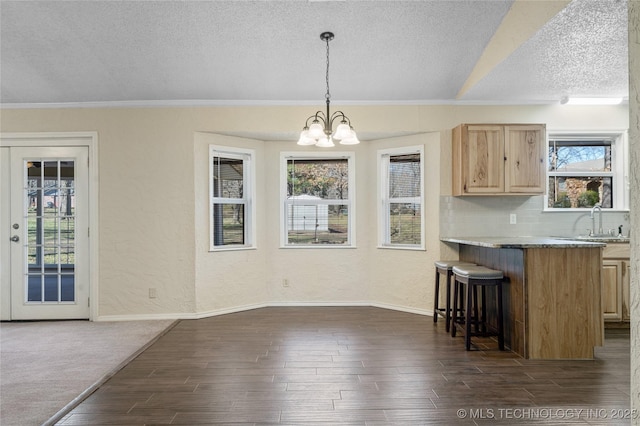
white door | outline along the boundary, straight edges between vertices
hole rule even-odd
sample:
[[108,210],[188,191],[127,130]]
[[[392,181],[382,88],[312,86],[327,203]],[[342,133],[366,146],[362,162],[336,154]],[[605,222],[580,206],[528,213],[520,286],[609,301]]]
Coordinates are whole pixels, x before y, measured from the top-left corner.
[[9,178],[10,174],[9,151],[9,147],[0,147],[0,320],[10,320],[11,302],[10,281],[11,283],[10,264],[10,220],[9,196],[10,192]]
[[[10,307],[10,320],[42,319],[89,319],[88,151],[88,147],[66,147],[13,147],[0,149],[3,169],[0,183],[2,187],[0,221],[2,228],[3,257],[1,270],[3,282],[2,294],[4,299],[7,292],[5,280],[9,279]],[[3,302],[3,310],[8,305]]]

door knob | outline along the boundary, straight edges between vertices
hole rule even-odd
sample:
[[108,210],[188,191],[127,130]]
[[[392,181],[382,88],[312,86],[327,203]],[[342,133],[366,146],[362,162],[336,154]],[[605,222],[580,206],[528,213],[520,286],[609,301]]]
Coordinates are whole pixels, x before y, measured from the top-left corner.
[[19,236],[17,235],[13,235],[10,239],[12,240],[10,241],[17,242],[19,241]]

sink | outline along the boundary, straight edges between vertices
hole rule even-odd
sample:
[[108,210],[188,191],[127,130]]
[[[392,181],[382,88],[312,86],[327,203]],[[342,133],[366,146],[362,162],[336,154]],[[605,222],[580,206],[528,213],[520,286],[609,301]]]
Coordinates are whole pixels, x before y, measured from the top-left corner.
[[592,235],[594,236],[584,235],[575,237],[574,239],[587,241],[602,242],[616,243],[617,242],[626,243],[630,242],[630,237],[619,237],[606,234],[604,235]]
[[597,235],[591,236],[587,235],[583,235],[572,237],[568,237],[564,236],[560,237],[552,237],[554,238],[566,240],[574,240],[595,242],[610,243],[630,243],[630,237],[621,237],[613,236],[606,234],[604,235]]

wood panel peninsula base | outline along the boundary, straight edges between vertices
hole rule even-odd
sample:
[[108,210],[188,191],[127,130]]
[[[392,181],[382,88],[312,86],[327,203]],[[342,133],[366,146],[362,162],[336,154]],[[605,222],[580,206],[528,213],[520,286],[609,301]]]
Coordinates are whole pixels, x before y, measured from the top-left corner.
[[453,238],[441,238],[442,242],[459,244],[459,260],[468,261],[503,271],[506,281],[504,288],[505,324],[505,345],[524,358],[537,359],[593,359],[594,347],[604,345],[604,322],[601,299],[602,283],[602,249],[606,244],[600,243],[545,238],[523,237],[507,238],[457,237]]

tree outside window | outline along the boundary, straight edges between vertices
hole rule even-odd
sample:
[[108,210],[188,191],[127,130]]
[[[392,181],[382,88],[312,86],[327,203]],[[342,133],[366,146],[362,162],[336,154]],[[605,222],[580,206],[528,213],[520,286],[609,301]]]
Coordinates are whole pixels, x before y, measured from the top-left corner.
[[599,202],[603,208],[614,208],[614,186],[619,183],[615,181],[614,160],[612,153],[612,140],[608,138],[593,139],[583,138],[574,139],[570,138],[554,139],[550,138],[549,142],[548,169],[548,208],[559,209],[582,208],[590,208]]
[[292,157],[286,158],[286,180],[285,221],[286,225],[285,244],[298,246],[311,245],[328,245],[347,246],[351,244],[350,229],[352,220],[351,216],[350,159],[341,155],[335,158],[298,158]]

